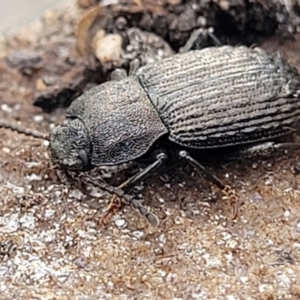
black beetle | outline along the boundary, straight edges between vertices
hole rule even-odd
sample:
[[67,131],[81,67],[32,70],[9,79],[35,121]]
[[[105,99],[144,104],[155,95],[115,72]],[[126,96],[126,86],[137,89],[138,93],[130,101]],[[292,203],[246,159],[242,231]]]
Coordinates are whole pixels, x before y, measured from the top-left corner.
[[[244,156],[269,153],[277,149],[290,147],[291,144],[277,144],[269,140],[292,133],[299,128],[300,106],[299,98],[300,76],[295,68],[286,63],[281,57],[272,57],[260,48],[221,46],[192,51],[167,58],[140,68],[133,74],[127,77],[121,72],[115,73],[114,80],[102,84],[88,91],[74,101],[68,109],[66,115],[68,122],[55,128],[50,135],[50,152],[53,162],[68,170],[85,171],[96,166],[113,165],[137,159],[147,152],[160,136],[168,135],[170,141],[187,148],[202,149],[222,148],[232,146],[239,146],[239,153]],[[187,151],[183,150],[179,154],[203,172],[205,177],[217,185],[230,198],[235,210],[234,215],[237,215],[236,197],[233,190],[208,173],[204,166],[190,156]],[[125,187],[135,182],[161,163],[167,156],[160,154],[155,162],[126,182],[120,187]],[[293,146],[299,147],[298,143]]]
[[171,141],[186,147],[202,149],[257,143],[294,132],[299,126],[300,106],[299,98],[300,78],[298,72],[279,57],[273,58],[259,48],[254,48],[222,46],[193,51],[176,55],[158,62],[141,67],[135,75],[104,83],[88,91],[74,101],[67,111],[66,116],[69,120],[67,124],[54,128],[50,138],[50,151],[53,161],[64,168],[83,171],[96,166],[118,164],[133,160],[143,155],[160,136],[168,134]]

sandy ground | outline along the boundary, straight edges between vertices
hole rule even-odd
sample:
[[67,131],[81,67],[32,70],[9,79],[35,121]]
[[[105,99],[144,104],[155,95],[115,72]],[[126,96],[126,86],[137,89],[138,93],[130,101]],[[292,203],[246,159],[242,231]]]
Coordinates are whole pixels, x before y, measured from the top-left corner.
[[[299,160],[300,151],[294,152],[270,159],[228,163],[209,167],[212,173],[233,186],[242,202],[241,215],[238,220],[231,221],[231,209],[218,190],[208,188],[207,183],[190,168],[181,163],[178,167],[168,166],[144,183],[140,192],[145,205],[149,205],[162,221],[157,229],[150,227],[144,219],[128,206],[114,216],[107,227],[98,224],[100,210],[92,209],[82,202],[89,200],[78,190],[69,188],[58,180],[48,163],[46,145],[41,141],[1,129],[0,134],[0,235],[0,299],[193,299],[300,299],[300,189],[300,176],[293,173],[293,167]],[[54,124],[61,120],[61,116],[57,111],[49,115],[32,106],[33,89],[36,83],[11,68],[2,60],[0,64],[0,117],[45,132]],[[69,22],[73,17],[66,14],[56,23],[46,22],[38,35],[43,36],[50,23],[54,33],[63,32],[70,48],[74,46],[72,42],[73,32]],[[300,38],[293,42],[289,41],[280,46],[283,55],[300,69],[299,53],[300,49]],[[108,203],[109,196],[99,190],[97,194],[101,209]],[[262,45],[271,51],[279,50],[279,45],[276,39]],[[24,42],[20,41],[7,44],[5,49],[9,52]],[[46,42],[42,38],[37,40],[46,47],[53,39]]]

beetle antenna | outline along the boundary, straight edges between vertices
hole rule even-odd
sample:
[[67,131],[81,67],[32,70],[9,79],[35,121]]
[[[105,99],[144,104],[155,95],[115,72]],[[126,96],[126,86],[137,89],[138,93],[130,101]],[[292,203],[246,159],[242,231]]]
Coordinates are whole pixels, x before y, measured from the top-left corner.
[[15,131],[21,134],[25,134],[25,135],[34,137],[40,139],[49,140],[49,135],[38,131],[33,130],[28,128],[20,127],[18,125],[14,125],[7,122],[3,120],[0,120],[0,128],[4,128],[9,129],[13,131]]

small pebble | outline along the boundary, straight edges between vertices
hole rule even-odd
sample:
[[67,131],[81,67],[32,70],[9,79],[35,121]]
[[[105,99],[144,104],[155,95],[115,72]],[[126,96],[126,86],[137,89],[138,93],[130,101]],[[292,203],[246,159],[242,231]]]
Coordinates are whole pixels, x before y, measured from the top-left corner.
[[6,147],[4,147],[3,146],[2,151],[7,154],[10,153],[10,149]]
[[139,239],[140,238],[144,235],[144,232],[140,231],[133,231],[132,234],[133,236]]
[[127,224],[125,219],[116,219],[115,221],[115,225],[120,228],[122,228],[126,227]]
[[7,113],[12,113],[13,109],[9,106],[6,104],[2,104],[1,107],[2,110]]
[[37,115],[33,117],[35,122],[42,122],[44,119],[45,118],[41,115]]

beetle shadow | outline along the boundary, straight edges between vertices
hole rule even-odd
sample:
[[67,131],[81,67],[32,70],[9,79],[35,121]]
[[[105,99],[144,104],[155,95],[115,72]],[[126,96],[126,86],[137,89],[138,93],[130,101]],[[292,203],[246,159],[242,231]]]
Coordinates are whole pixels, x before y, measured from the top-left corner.
[[[148,175],[132,187],[125,189],[126,193],[141,201],[143,205],[148,206],[153,212],[158,213],[160,220],[168,215],[167,211],[175,209],[192,219],[202,219],[217,214],[223,214],[227,219],[232,219],[232,209],[227,201],[223,200],[223,194],[220,190],[203,178],[200,172],[190,165],[187,160],[182,158],[177,154],[183,149],[188,151],[191,156],[202,164],[208,169],[209,173],[215,176],[225,184],[232,186],[237,192],[238,196],[242,196],[241,203],[252,196],[249,193],[250,187],[258,183],[256,181],[270,171],[270,167],[278,162],[278,155],[262,158],[243,159],[231,156],[239,147],[233,147],[204,150],[189,149],[181,147],[161,138],[156,144],[151,147],[147,153],[135,161],[120,166],[106,167],[100,167],[92,171],[92,176],[94,180],[105,180],[109,185],[118,186],[154,161],[158,153],[164,152],[168,158],[159,168],[147,174]],[[105,197],[98,206],[92,205],[92,207],[102,210],[107,206],[109,198]],[[248,185],[248,190],[241,191]],[[285,158],[279,155],[279,160]]]

